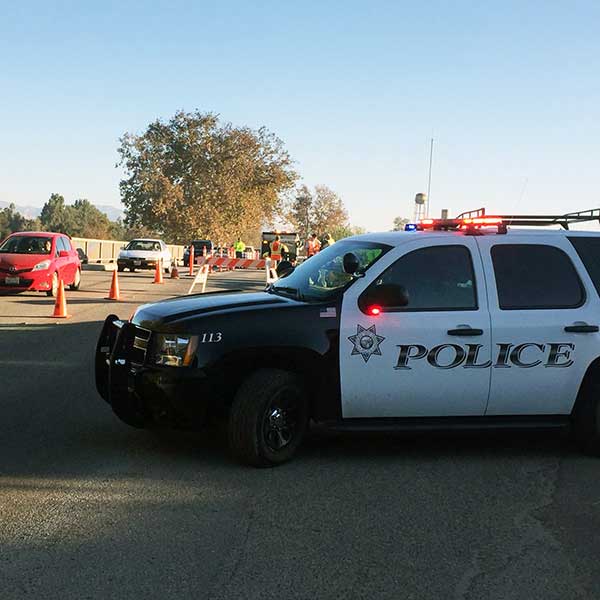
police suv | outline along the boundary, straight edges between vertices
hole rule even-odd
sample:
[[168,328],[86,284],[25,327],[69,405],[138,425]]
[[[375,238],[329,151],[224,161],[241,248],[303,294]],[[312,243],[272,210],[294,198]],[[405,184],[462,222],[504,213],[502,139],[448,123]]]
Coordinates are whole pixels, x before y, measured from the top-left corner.
[[[140,307],[128,322],[109,315],[104,325],[96,350],[96,381],[98,391],[122,420],[135,427],[197,427],[220,415],[228,417],[230,449],[240,461],[257,466],[277,465],[293,457],[311,420],[339,430],[383,431],[426,428],[569,428],[586,451],[600,454],[600,233],[568,230],[571,224],[600,220],[600,209],[559,216],[488,216],[482,208],[450,220],[426,219],[404,231],[363,235],[339,241],[288,273],[261,293],[222,292],[174,298]],[[560,225],[562,230],[543,228],[516,229],[511,226],[543,226]]]

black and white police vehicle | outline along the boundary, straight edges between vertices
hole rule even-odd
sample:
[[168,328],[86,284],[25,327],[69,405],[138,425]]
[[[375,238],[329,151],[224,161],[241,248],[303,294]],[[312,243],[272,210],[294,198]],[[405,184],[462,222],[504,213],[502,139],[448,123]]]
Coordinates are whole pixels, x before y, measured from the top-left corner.
[[[339,430],[389,430],[428,428],[570,428],[586,452],[600,454],[600,233],[569,230],[570,224],[600,220],[600,209],[559,216],[487,216],[482,208],[454,219],[426,219],[404,231],[356,236],[335,243],[259,293],[219,293],[180,297],[141,306],[128,322],[109,315],[99,338],[96,354],[97,390],[122,420],[135,427],[186,427],[207,424],[213,416],[227,415],[231,450],[240,461],[262,467],[284,462],[294,455],[311,420]],[[560,225],[563,230],[514,227]]]

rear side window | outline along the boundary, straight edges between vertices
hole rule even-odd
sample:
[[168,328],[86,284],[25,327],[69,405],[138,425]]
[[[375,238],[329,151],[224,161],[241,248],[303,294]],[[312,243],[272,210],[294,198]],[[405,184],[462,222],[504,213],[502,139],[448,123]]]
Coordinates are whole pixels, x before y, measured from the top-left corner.
[[568,255],[558,248],[546,245],[524,244],[493,245],[491,252],[498,294],[499,308],[506,310],[574,308],[580,306],[585,298],[582,284]]
[[595,287],[598,294],[600,295],[600,237],[573,237],[568,239],[574,247],[585,267]]

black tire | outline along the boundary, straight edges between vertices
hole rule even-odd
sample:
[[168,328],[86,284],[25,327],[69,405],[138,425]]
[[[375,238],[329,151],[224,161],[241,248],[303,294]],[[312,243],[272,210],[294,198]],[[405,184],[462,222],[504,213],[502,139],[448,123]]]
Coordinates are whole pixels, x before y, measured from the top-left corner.
[[57,294],[59,285],[58,274],[55,272],[52,277],[52,282],[51,286],[52,286],[50,290],[46,291],[46,295],[49,297],[55,297]]
[[600,382],[597,378],[586,381],[579,392],[580,396],[577,400],[576,409],[573,416],[573,425],[575,437],[583,452],[596,456],[600,456]]
[[118,272],[123,272],[125,269],[125,267],[121,265],[118,265],[117,268]]
[[136,269],[134,267],[130,267],[129,270],[132,273],[134,273]]
[[261,369],[248,377],[238,389],[230,412],[229,423],[229,444],[232,454],[239,462],[257,467],[272,467],[286,462],[292,458],[300,445],[307,428],[309,413],[309,407],[306,393],[299,377],[291,372],[274,369]]
[[70,290],[76,291],[80,289],[81,281],[81,271],[82,270],[78,269],[77,270],[74,280],[72,284],[70,284]]

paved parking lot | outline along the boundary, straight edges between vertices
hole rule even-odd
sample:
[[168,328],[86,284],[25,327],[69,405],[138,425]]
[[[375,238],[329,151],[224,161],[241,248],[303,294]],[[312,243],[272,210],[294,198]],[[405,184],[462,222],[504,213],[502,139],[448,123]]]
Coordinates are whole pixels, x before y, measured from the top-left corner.
[[[0,298],[0,598],[422,598],[557,599],[600,598],[600,461],[580,456],[568,441],[545,435],[387,437],[336,435],[314,430],[295,461],[276,469],[256,470],[239,466],[228,458],[222,429],[204,434],[133,430],[119,422],[95,392],[92,361],[95,342],[104,317],[111,312],[127,317],[138,304],[185,292],[189,279],[152,285],[152,273],[121,274],[122,303],[104,302],[112,274],[86,271],[80,292],[68,292],[69,320],[51,320],[53,301],[37,293]],[[212,276],[209,289],[261,289],[262,277],[248,271]]]

